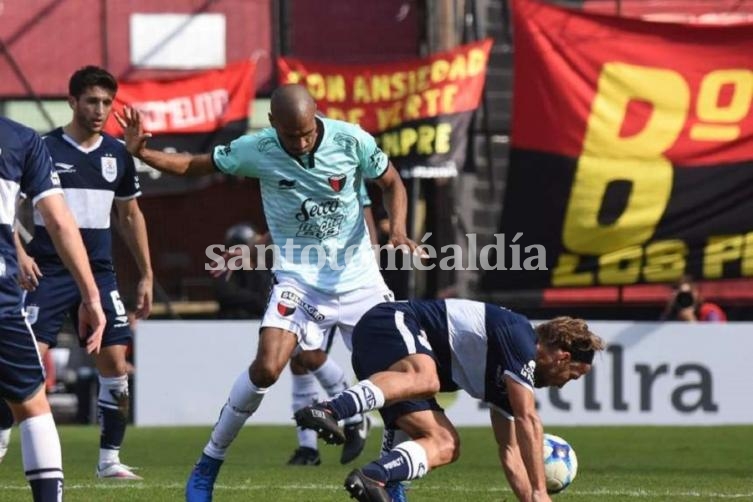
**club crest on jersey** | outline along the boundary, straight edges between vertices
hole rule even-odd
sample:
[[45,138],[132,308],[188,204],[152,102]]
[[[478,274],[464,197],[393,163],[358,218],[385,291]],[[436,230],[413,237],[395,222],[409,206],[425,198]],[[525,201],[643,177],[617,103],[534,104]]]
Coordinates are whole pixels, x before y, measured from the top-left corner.
[[113,182],[117,177],[117,160],[113,157],[101,157],[101,169],[102,175],[105,180],[109,182]]
[[295,304],[291,302],[284,300],[280,300],[277,305],[277,310],[279,314],[286,317],[291,315],[295,312],[296,308]]
[[330,185],[335,192],[340,192],[345,185],[347,177],[346,175],[336,175],[328,177],[328,181]]

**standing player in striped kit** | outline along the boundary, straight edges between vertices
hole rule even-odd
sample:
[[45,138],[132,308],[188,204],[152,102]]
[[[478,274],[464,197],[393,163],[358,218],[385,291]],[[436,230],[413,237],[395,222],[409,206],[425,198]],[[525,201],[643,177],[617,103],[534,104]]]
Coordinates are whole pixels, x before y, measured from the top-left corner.
[[89,353],[99,352],[105,320],[96,283],[87,261],[86,252],[74,220],[65,203],[58,178],[52,167],[49,153],[40,137],[30,129],[0,116],[0,396],[3,407],[9,409],[19,425],[24,470],[35,502],[61,502],[63,494],[63,472],[61,448],[55,424],[44,389],[45,374],[36,345],[36,340],[23,311],[22,292],[17,282],[19,268],[13,236],[17,197],[20,191],[25,191],[39,213],[62,260],[70,271],[81,300],[78,310],[78,330]]
[[[101,296],[101,301],[107,320],[101,351],[96,358],[99,381],[98,411],[101,429],[99,458],[95,473],[99,478],[142,479],[120,461],[119,451],[124,439],[130,403],[126,358],[126,351],[132,337],[126,310],[120,297],[112,260],[111,212],[114,206],[121,233],[135,258],[141,274],[136,301],[136,318],[145,318],[150,314],[152,299],[152,272],[145,221],[136,199],[141,193],[133,159],[119,140],[102,132],[109,115],[117,88],[117,82],[111,74],[99,67],[87,66],[75,72],[69,80],[69,103],[74,114],[69,125],[56,129],[44,137],[68,204],[78,224]],[[73,276],[66,270],[49,234],[45,228],[39,211],[34,212],[34,237],[28,246],[28,256],[17,241],[22,286],[29,291],[25,302],[29,322],[33,325],[41,354],[57,344],[57,336],[68,313],[75,319],[75,308],[81,300]]]

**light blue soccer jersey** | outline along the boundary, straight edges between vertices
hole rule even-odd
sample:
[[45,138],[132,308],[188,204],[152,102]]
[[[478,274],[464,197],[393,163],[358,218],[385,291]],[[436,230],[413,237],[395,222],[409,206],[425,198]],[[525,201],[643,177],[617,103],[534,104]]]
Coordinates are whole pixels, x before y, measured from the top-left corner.
[[265,214],[273,242],[281,248],[275,266],[275,274],[280,278],[291,278],[326,293],[337,294],[383,283],[364,222],[362,198],[358,195],[364,178],[375,179],[383,175],[389,166],[387,156],[380,150],[372,136],[358,127],[345,122],[318,117],[319,136],[312,152],[302,157],[291,156],[282,147],[273,128],[267,128],[255,134],[240,137],[226,146],[217,146],[213,153],[213,160],[218,170],[223,173],[259,179]]

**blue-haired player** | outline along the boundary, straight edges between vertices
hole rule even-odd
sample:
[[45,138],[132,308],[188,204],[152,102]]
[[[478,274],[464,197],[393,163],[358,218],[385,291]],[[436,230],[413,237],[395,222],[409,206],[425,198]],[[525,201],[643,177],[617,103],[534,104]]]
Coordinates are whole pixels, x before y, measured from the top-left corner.
[[561,386],[591,371],[594,353],[605,348],[602,340],[591,332],[584,320],[567,317],[559,317],[534,327],[525,317],[496,305],[468,300],[449,299],[445,300],[416,300],[377,305],[364,315],[353,332],[353,367],[360,382],[330,401],[303,408],[295,416],[298,426],[314,429],[330,442],[339,443],[345,438],[337,422],[354,414],[379,409],[386,426],[404,431],[412,439],[401,443],[377,460],[351,472],[345,480],[345,489],[360,502],[389,502],[393,500],[385,488],[388,483],[420,478],[431,469],[454,462],[459,456],[459,438],[456,430],[434,398],[438,392],[462,389],[490,405],[491,424],[498,444],[499,457],[511,488],[520,501],[549,501],[542,460],[543,428],[535,406],[534,387]]
[[[32,330],[23,312],[22,291],[17,282],[18,264],[13,234],[17,196],[21,190],[31,199],[64,263],[68,268],[80,293],[80,304],[78,309],[79,331],[89,353],[99,352],[105,320],[96,283],[89,266],[85,250],[74,219],[66,205],[57,175],[53,169],[49,154],[41,138],[33,130],[0,116],[0,397],[9,407],[20,430],[23,467],[31,488],[33,499],[37,502],[56,502],[63,499],[63,469],[60,442],[44,388],[45,375]],[[0,461],[5,453],[5,445],[0,444]]]
[[274,384],[296,350],[320,350],[325,331],[336,325],[350,348],[350,333],[362,314],[375,304],[392,299],[392,294],[383,281],[365,228],[361,201],[358,192],[363,178],[372,179],[381,188],[390,218],[391,244],[414,251],[417,245],[406,236],[407,195],[399,175],[372,136],[356,126],[340,121],[317,117],[315,101],[302,85],[284,85],[273,92],[269,119],[272,127],[255,134],[243,136],[204,155],[173,154],[147,149],[145,144],[149,134],[143,130],[139,113],[129,107],[116,117],[124,130],[127,147],[131,153],[156,169],[173,174],[193,176],[220,172],[244,177],[259,178],[264,209],[272,240],[281,249],[274,270],[276,280],[262,324],[256,356],[249,368],[238,376],[206,446],[187,483],[186,498],[191,501],[211,501],[214,483],[228,448],[248,418],[256,411],[269,387]]
[[[136,260],[141,275],[136,298],[136,318],[146,318],[150,312],[152,300],[152,273],[145,220],[136,199],[141,193],[133,159],[120,141],[102,131],[110,113],[117,87],[116,79],[106,70],[93,66],[86,66],[73,73],[69,80],[69,104],[72,110],[72,121],[65,126],[54,130],[44,137],[68,204],[78,224],[101,295],[101,301],[107,320],[101,351],[95,358],[99,379],[98,412],[101,430],[99,456],[95,472],[97,477],[135,480],[142,479],[120,460],[120,450],[124,440],[130,403],[126,355],[132,336],[126,309],[120,297],[112,259],[111,212],[115,210],[115,223]],[[41,354],[55,346],[66,315],[75,318],[75,308],[80,299],[73,276],[66,270],[49,234],[45,228],[39,211],[34,211],[34,237],[27,247],[28,257],[19,244],[20,281],[28,292],[25,302],[28,318],[34,329]]]

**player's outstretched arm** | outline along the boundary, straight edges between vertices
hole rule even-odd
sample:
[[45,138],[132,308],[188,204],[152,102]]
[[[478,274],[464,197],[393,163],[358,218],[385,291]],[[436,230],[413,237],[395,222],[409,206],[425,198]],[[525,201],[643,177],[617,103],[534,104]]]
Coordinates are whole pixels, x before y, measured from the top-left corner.
[[508,395],[515,419],[515,434],[522,461],[525,467],[532,491],[530,500],[537,502],[542,501],[549,502],[551,499],[547,493],[543,459],[543,427],[535,407],[535,400],[533,392],[527,387],[510,377],[506,376]]
[[376,180],[382,191],[384,196],[384,204],[389,216],[390,232],[389,243],[396,247],[401,246],[407,247],[411,253],[417,248],[417,244],[408,237],[406,228],[407,212],[407,194],[403,183],[397,171],[391,162],[390,162],[385,173],[381,177]]
[[122,113],[114,113],[115,119],[124,131],[124,140],[127,149],[131,154],[157,170],[175,175],[188,176],[199,176],[211,174],[216,172],[210,154],[195,155],[180,153],[169,153],[146,148],[147,139],[151,137],[151,133],[144,131],[140,112],[132,107],[124,107]]
[[498,455],[510,487],[516,496],[518,500],[530,500],[532,491],[525,466],[522,459],[515,434],[515,422],[505,417],[498,411],[493,408],[490,411],[490,416],[492,427],[498,447]]
[[62,194],[53,194],[45,197],[38,201],[36,206],[42,217],[59,255],[76,282],[81,293],[82,302],[79,309],[79,336],[86,340],[86,348],[88,353],[99,352],[102,336],[106,321],[101,305],[99,292],[91,270],[86,250],[76,223],[66,204]]

